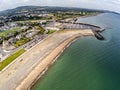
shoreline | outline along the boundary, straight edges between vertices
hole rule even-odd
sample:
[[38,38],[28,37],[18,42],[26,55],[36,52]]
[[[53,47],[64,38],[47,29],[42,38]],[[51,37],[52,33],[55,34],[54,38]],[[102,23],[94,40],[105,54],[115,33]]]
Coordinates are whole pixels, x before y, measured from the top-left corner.
[[45,68],[41,74],[42,75],[40,75],[37,77],[36,78],[27,90],[31,90],[31,89],[36,83],[40,78],[42,78],[43,75],[46,74],[46,73],[50,68],[57,60],[61,55],[64,51],[66,49],[79,38],[81,37],[78,37],[74,40],[70,42],[72,43],[70,43],[66,46],[64,48],[55,58],[54,60],[53,58],[53,60],[48,67]]
[[[41,41],[36,45],[27,51],[15,60],[15,62],[9,65],[5,70],[0,73],[0,90],[26,90],[32,86],[33,82],[36,82],[34,81],[38,79],[37,78],[41,76],[47,71],[48,67],[52,65],[54,63],[64,50],[66,48],[77,38],[79,37],[90,36],[94,36],[94,34],[91,29],[87,29],[85,30],[62,30],[55,33],[51,35],[50,35],[43,40]],[[22,63],[21,61],[22,58]]]
[[[53,65],[64,51],[66,48],[67,48],[75,41],[79,38],[84,37],[91,36],[95,36],[93,34],[89,35],[86,35],[78,34],[68,39],[63,42],[57,47],[47,56],[46,57],[46,58],[42,60],[40,64],[38,64],[35,68],[29,75],[25,80],[24,78],[24,81],[15,89],[18,90],[31,90],[32,86],[34,86],[34,85],[46,72],[50,67],[51,66]],[[32,77],[33,81],[32,79],[31,82],[29,81]],[[44,64],[46,65],[42,67],[43,64]],[[33,78],[34,76],[34,80]],[[45,64],[46,63],[48,64]],[[27,83],[28,82],[30,83]],[[27,86],[29,87],[26,87]]]
[[77,17],[77,19],[82,18],[86,18],[96,16],[101,14],[103,13],[97,13],[93,14],[80,17]]

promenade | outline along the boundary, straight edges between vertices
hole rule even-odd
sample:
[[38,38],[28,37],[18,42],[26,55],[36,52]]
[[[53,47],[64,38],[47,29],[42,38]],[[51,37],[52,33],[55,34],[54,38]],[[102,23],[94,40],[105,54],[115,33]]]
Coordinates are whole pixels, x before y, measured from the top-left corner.
[[11,64],[4,70],[0,72],[0,90],[26,90],[40,74],[46,69],[49,65],[68,44],[76,38],[78,37],[85,36],[92,36],[94,35],[92,31],[89,29],[85,29],[87,30],[76,30],[58,31],[58,32],[51,35],[46,38],[38,43],[38,44],[33,47],[25,52],[24,54],[19,57]]

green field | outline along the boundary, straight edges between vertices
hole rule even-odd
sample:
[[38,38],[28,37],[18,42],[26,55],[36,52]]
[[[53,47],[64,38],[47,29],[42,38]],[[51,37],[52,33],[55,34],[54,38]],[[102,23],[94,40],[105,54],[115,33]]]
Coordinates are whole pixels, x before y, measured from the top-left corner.
[[52,34],[53,33],[57,31],[55,30],[48,30],[47,34]]
[[23,49],[20,50],[14,53],[5,59],[4,61],[0,62],[0,71],[3,69],[9,64],[22,54],[26,51]]
[[3,32],[0,33],[0,37],[2,37],[3,35],[3,37],[8,34],[12,33],[20,29],[21,28],[16,28],[8,30],[7,30]]
[[16,47],[18,47],[24,44],[29,41],[29,38],[24,38],[19,40],[13,45]]

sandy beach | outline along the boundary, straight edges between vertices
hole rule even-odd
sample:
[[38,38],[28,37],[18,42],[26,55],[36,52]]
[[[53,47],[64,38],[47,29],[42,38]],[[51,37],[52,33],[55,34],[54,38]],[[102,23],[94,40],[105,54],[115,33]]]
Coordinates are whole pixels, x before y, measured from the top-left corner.
[[[49,67],[51,65],[55,62],[56,58],[60,55],[65,48],[66,47],[74,40],[79,37],[88,36],[92,36],[94,35],[92,31],[89,29],[87,30],[75,30],[59,31],[47,37],[47,38],[40,42],[32,48],[24,53],[24,54],[17,58],[14,63],[13,63],[7,68],[1,72],[0,73],[0,90],[26,90],[30,88],[35,82],[36,80],[42,76]],[[21,60],[21,59],[23,59],[22,63]]]

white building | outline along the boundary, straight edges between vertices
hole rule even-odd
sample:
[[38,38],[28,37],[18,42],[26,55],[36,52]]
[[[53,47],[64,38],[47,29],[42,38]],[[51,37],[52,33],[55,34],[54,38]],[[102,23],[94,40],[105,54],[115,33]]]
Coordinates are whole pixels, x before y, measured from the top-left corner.
[[46,30],[57,30],[55,31],[61,30],[59,28],[55,27],[45,27]]

